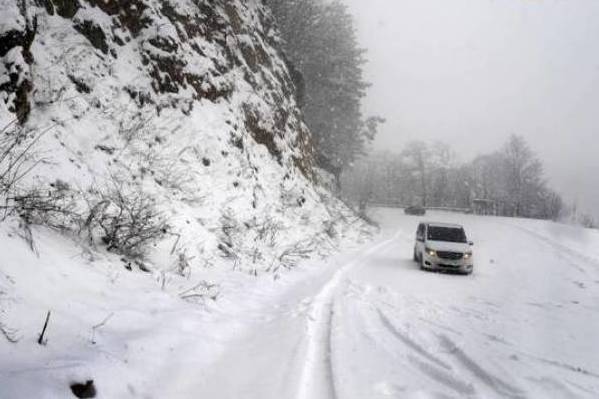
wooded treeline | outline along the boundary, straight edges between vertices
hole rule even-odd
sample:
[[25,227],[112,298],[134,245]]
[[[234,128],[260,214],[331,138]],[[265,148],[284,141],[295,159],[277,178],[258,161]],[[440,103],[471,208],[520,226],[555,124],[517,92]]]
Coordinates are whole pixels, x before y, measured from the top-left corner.
[[284,41],[283,45],[298,94],[298,101],[305,117],[305,121],[313,136],[317,165],[332,174],[339,186],[342,173],[360,156],[364,154],[368,144],[375,136],[378,124],[384,121],[378,117],[365,117],[361,110],[361,103],[366,93],[368,85],[363,76],[364,52],[358,45],[354,21],[346,6],[341,1],[307,0],[265,0],[272,10]]
[[482,213],[508,216],[553,219],[568,217],[590,227],[596,223],[588,215],[579,215],[574,205],[566,206],[561,196],[546,184],[542,163],[522,137],[514,135],[497,151],[479,156],[470,162],[460,163],[449,145],[442,143],[428,143],[417,141],[410,143],[399,153],[378,153],[367,155],[369,145],[376,135],[379,124],[385,121],[379,117],[365,117],[361,110],[361,104],[369,85],[364,78],[365,51],[358,45],[354,21],[346,6],[340,0],[264,0],[271,8],[282,37],[286,60],[297,90],[297,99],[313,137],[317,165],[333,175],[340,193],[363,209],[370,203],[407,206],[412,205],[471,209]]
[[483,213],[506,216],[557,219],[567,210],[560,195],[549,187],[544,176],[542,163],[522,137],[513,134],[500,150],[488,154],[480,155],[470,162],[460,163],[451,147],[443,143],[427,143],[419,141],[408,143],[400,153],[376,153],[362,159],[343,177],[343,193],[363,207],[369,203],[374,203],[405,206],[420,205],[425,207],[478,208]]

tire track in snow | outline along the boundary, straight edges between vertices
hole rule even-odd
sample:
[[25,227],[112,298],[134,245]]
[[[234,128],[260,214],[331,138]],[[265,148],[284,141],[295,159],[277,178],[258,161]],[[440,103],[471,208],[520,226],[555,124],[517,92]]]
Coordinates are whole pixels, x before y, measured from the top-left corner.
[[471,383],[464,381],[454,375],[452,367],[428,351],[423,347],[394,325],[391,321],[381,310],[377,308],[379,319],[385,329],[392,335],[400,341],[412,352],[420,356],[419,357],[411,353],[407,355],[408,360],[424,374],[428,376],[435,381],[440,383],[456,392],[463,397],[473,396],[476,392],[474,387]]
[[384,327],[394,336],[410,349],[426,359],[431,362],[447,370],[451,370],[451,366],[439,359],[429,352],[419,344],[413,340],[406,334],[402,332],[396,327],[392,323],[389,319],[381,310],[377,308],[378,315],[381,322]]
[[474,387],[471,383],[463,381],[457,378],[449,372],[430,363],[422,360],[412,355],[408,355],[408,359],[424,374],[430,377],[434,381],[439,383],[451,389],[463,397],[471,397],[477,393]]
[[582,367],[572,365],[565,362],[545,358],[530,354],[525,352],[519,351],[520,355],[536,361],[542,363],[566,370],[575,373],[581,374],[598,379],[599,379],[599,373],[594,372],[586,369]]
[[527,228],[520,226],[508,224],[503,224],[516,229],[541,242],[548,246],[558,254],[556,255],[562,259],[582,273],[588,276],[588,270],[583,267],[580,263],[581,262],[586,265],[591,265],[595,272],[599,267],[599,260],[593,257],[582,254],[571,248],[559,242]]
[[518,399],[527,397],[522,390],[509,384],[488,372],[473,359],[467,355],[465,351],[456,345],[450,338],[445,335],[439,335],[439,339],[442,346],[447,351],[460,363],[463,368],[471,373],[482,382],[493,390],[502,397]]
[[301,373],[296,399],[337,399],[337,393],[335,382],[334,365],[332,359],[332,332],[333,312],[336,291],[340,283],[349,270],[363,263],[375,253],[396,240],[400,233],[399,231],[392,237],[370,248],[358,259],[343,266],[335,272],[333,276],[321,289],[313,299],[310,313],[308,319],[306,338],[306,354]]

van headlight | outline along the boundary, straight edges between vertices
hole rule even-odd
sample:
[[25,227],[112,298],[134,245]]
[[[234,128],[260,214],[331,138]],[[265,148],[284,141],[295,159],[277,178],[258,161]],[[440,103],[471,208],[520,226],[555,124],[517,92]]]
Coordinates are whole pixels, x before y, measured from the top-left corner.
[[464,259],[470,259],[472,257],[473,253],[471,252],[467,252],[465,253],[464,254]]
[[436,256],[436,251],[432,249],[428,248],[425,248],[425,252],[428,253],[426,254],[432,257]]

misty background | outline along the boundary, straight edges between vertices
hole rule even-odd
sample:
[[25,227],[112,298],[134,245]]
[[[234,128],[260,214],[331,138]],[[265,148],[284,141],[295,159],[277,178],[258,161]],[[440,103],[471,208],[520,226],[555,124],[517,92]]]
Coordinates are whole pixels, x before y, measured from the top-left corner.
[[599,33],[599,2],[591,0],[564,1],[526,0],[493,1],[455,0],[450,4],[443,0],[345,0],[356,19],[360,43],[367,51],[366,80],[372,83],[364,105],[366,114],[377,114],[385,118],[374,143],[374,149],[399,152],[407,142],[414,140],[443,141],[451,144],[461,161],[469,161],[478,154],[495,150],[512,134],[522,135],[543,162],[550,185],[559,191],[567,202],[574,202],[583,209],[599,217],[599,153],[597,107],[599,103],[599,53],[596,46]]

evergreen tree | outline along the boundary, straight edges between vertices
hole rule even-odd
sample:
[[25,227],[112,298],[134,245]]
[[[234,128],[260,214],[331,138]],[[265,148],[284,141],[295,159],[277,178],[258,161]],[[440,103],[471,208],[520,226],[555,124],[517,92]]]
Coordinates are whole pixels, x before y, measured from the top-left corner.
[[364,154],[368,143],[374,139],[378,125],[384,121],[379,117],[364,118],[361,111],[361,104],[368,86],[363,77],[364,51],[358,44],[353,19],[346,6],[340,1],[325,2],[318,0],[268,0],[285,40],[285,50],[294,68],[301,73],[302,79],[296,79],[296,85],[302,94],[302,108],[306,122],[313,135],[318,165],[333,174],[339,186],[341,173],[351,165],[359,156]]

